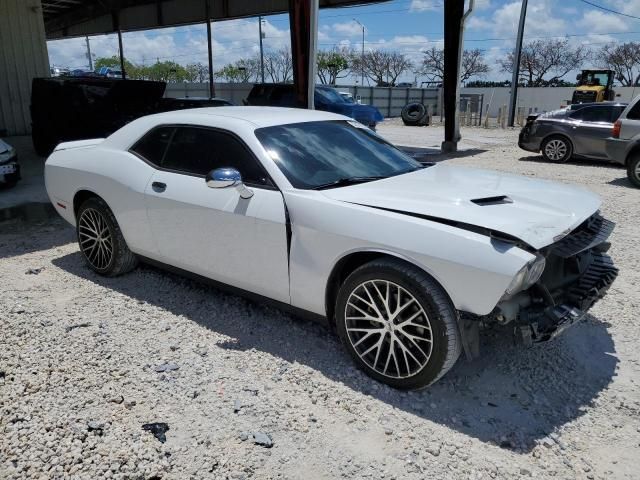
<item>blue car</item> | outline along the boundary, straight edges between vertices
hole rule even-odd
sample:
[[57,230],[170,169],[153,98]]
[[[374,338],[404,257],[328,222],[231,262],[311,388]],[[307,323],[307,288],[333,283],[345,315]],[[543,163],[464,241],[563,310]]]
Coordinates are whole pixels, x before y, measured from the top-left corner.
[[[317,110],[332,112],[348,116],[369,127],[375,129],[377,123],[384,118],[377,108],[370,105],[361,105],[348,100],[341,96],[334,88],[319,84],[315,89],[314,105]],[[263,106],[296,107],[294,88],[292,84],[255,84],[245,102],[246,105]]]

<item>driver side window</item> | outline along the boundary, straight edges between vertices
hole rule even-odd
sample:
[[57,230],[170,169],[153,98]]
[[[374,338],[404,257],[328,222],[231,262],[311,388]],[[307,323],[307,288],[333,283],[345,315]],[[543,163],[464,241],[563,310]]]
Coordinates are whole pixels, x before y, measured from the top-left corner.
[[240,141],[231,135],[214,129],[195,127],[177,127],[167,151],[162,160],[161,167],[181,173],[204,176],[215,168],[229,167],[237,169],[240,173],[245,184],[257,186],[273,186],[266,172],[256,159]]

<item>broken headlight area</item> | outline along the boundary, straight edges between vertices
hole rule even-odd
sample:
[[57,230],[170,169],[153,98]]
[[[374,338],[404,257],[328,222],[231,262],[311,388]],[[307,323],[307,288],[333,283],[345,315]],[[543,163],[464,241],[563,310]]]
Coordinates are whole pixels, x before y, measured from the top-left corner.
[[[513,322],[516,338],[526,344],[530,344],[550,340],[583,318],[588,310],[605,294],[617,276],[618,271],[611,259],[606,253],[609,247],[607,240],[615,225],[596,213],[568,235],[540,252],[544,263],[537,258],[533,263],[527,265],[514,279],[503,299],[497,306],[492,317],[502,324]],[[515,283],[519,283],[522,287],[519,292]],[[529,284],[537,274],[538,278]]]

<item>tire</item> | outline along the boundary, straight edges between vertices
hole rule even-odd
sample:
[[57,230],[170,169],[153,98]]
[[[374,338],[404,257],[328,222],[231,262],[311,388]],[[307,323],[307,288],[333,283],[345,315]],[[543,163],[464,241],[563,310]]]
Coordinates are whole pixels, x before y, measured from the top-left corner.
[[627,163],[627,175],[629,180],[634,187],[640,188],[640,154],[637,153],[631,157]]
[[[96,272],[102,275],[111,277],[123,274],[135,268],[137,264],[137,257],[129,249],[113,214],[105,202],[100,197],[91,197],[82,203],[77,213],[76,227],[78,243],[82,254],[88,266]],[[96,242],[95,238],[103,239]]]
[[[458,325],[458,314],[447,294],[435,280],[417,267],[396,259],[378,259],[361,266],[348,276],[340,288],[336,301],[336,329],[343,344],[357,365],[373,378],[395,388],[406,390],[426,387],[439,379],[451,369],[461,353],[461,341]],[[395,304],[399,296],[404,308],[397,312],[397,307],[393,309],[397,315],[392,323],[388,321],[389,316],[384,307],[384,297],[389,298],[388,304]],[[388,345],[394,345],[393,355]]]
[[426,109],[424,105],[420,103],[409,103],[402,108],[401,115],[404,124],[408,126],[418,126],[426,114]]
[[573,152],[573,147],[570,141],[566,137],[559,135],[554,135],[545,139],[541,147],[542,154],[545,160],[555,163],[564,163],[571,159]]

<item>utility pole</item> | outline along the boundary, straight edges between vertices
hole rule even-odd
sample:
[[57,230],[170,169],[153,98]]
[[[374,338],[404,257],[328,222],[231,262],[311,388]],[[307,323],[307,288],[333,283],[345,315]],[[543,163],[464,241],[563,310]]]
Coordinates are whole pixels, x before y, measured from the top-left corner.
[[262,31],[262,23],[263,21],[262,16],[259,16],[259,34],[260,56],[261,78],[261,82],[264,83],[264,68],[263,47],[263,42],[264,34]]
[[518,32],[513,64],[513,72],[511,86],[510,107],[509,112],[508,125],[513,128],[515,117],[518,85],[521,53],[526,16],[527,4],[527,0],[522,0],[522,4],[518,29]]
[[360,22],[354,18],[353,19],[354,21],[359,24],[362,28],[362,39],[361,60],[361,85],[364,86],[364,67],[365,45],[365,26]]
[[86,36],[85,39],[86,43],[87,53],[86,54],[88,59],[89,65],[89,71],[93,71],[93,64],[91,50],[90,45],[90,41],[88,36]]

